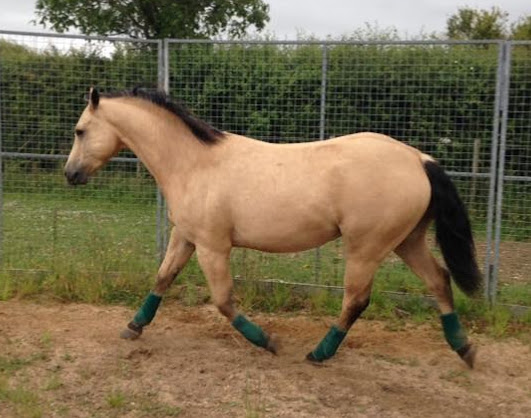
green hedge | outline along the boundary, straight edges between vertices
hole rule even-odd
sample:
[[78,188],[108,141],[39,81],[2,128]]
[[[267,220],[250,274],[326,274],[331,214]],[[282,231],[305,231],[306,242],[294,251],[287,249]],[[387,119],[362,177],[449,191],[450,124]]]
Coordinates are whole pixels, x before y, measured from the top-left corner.
[[[451,170],[470,172],[475,139],[480,141],[480,173],[489,171],[498,51],[497,46],[385,46],[331,45],[327,52],[326,103],[324,136],[328,137],[366,130],[382,132],[408,142],[437,157]],[[172,94],[186,103],[201,116],[223,129],[275,142],[314,140],[320,138],[322,71],[323,50],[319,45],[249,45],[170,44],[170,86]],[[98,85],[104,92],[139,85],[155,86],[157,81],[157,51],[153,47],[121,45],[111,53],[96,44],[66,51],[50,47],[42,51],[0,40],[0,90],[3,151],[67,154],[71,144],[73,126],[84,106],[83,96],[89,85]],[[530,176],[531,52],[527,46],[516,50],[513,56],[507,174]]]

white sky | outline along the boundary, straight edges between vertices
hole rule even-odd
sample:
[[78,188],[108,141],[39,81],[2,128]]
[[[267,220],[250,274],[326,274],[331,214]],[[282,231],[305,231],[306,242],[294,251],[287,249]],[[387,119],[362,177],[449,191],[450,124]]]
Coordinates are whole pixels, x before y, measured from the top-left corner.
[[[369,0],[362,1],[355,0],[266,0],[270,6],[270,22],[265,30],[279,39],[296,39],[298,33],[313,35],[318,38],[337,37],[351,33],[357,28],[363,27],[365,23],[376,24],[381,28],[394,27],[402,37],[414,37],[421,33],[444,32],[446,19],[460,7],[465,6],[488,9],[496,5],[509,12],[511,21],[521,16],[531,14],[531,0],[507,0],[495,2],[491,0]],[[34,8],[35,0],[0,0],[0,29],[9,30],[42,31],[42,27],[33,25],[29,22],[34,18]]]

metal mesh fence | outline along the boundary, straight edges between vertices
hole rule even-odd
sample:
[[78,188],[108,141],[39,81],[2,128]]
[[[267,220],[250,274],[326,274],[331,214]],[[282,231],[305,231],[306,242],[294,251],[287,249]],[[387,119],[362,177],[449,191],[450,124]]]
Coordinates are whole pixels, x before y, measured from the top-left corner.
[[[169,82],[170,92],[190,104],[199,115],[222,129],[272,142],[295,142],[324,139],[360,131],[376,131],[393,136],[435,156],[452,173],[471,211],[478,239],[479,253],[483,256],[485,249],[487,212],[492,172],[491,157],[499,48],[497,43],[458,45],[415,43],[373,44],[232,43],[170,41],[169,56]],[[312,252],[283,256],[260,255],[247,251],[237,253],[234,268],[243,277],[255,277],[338,285],[342,283],[341,247],[336,243],[321,249],[321,254]],[[392,257],[389,265],[396,264]]]
[[[531,274],[531,42],[515,42],[509,46],[508,55],[510,59],[510,78],[508,85],[508,92],[507,110],[504,116],[506,125],[504,143],[503,180],[500,191],[501,205],[501,220],[498,226],[500,229],[498,239],[499,256],[498,285],[499,299],[503,301],[510,297],[514,299],[517,289],[524,288],[529,285]],[[522,291],[519,302],[523,304],[529,304],[529,293]]]
[[20,36],[3,33],[0,37],[0,86],[3,174],[3,225],[2,260],[4,269],[49,270],[62,274],[72,271],[152,271],[156,266],[155,224],[156,202],[156,188],[148,173],[133,155],[125,153],[99,173],[84,190],[66,188],[62,170],[72,143],[74,126],[86,104],[84,98],[90,86],[97,85],[103,90],[123,89],[141,81],[156,86],[158,81],[158,43],[137,42],[44,36]]
[[[408,143],[437,158],[454,179],[471,213],[481,263],[492,264],[490,239],[494,224],[499,129],[507,133],[500,266],[491,266],[504,284],[518,277],[526,281],[525,260],[529,259],[529,166],[530,57],[528,44],[512,45],[512,67],[507,126],[500,124],[501,96],[505,42],[442,43],[438,42],[369,43],[168,41],[144,42],[129,40],[2,33],[0,37],[0,129],[2,144],[3,269],[52,269],[62,271],[87,270],[155,273],[158,242],[168,235],[160,218],[161,202],[151,177],[133,155],[126,153],[102,171],[82,190],[65,188],[61,170],[71,145],[73,127],[85,104],[82,97],[92,84],[107,92],[138,86],[162,86],[204,119],[221,129],[271,142],[313,141],[366,130],[384,133]],[[237,249],[233,252],[232,265],[235,277],[284,280],[323,285],[341,285],[343,270],[341,244],[338,240],[316,251],[278,256]],[[406,279],[406,269],[391,256],[380,271],[380,276],[391,283],[389,290],[422,291],[422,283]],[[200,277],[194,264],[187,275]],[[510,262],[515,253],[521,262]]]

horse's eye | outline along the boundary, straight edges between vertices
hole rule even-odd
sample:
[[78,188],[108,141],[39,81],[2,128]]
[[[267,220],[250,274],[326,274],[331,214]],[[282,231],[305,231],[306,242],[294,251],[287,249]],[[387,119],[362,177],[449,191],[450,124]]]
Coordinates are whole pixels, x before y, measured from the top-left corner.
[[75,133],[77,137],[81,137],[84,133],[85,131],[81,129],[77,129],[76,128]]

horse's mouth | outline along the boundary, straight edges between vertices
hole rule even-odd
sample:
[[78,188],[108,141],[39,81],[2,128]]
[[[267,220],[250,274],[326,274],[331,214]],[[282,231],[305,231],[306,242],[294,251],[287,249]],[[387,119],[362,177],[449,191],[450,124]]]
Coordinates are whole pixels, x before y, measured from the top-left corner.
[[65,176],[67,179],[68,184],[72,186],[83,185],[87,184],[88,180],[88,176],[85,172],[81,171],[77,171],[71,172],[65,171]]

